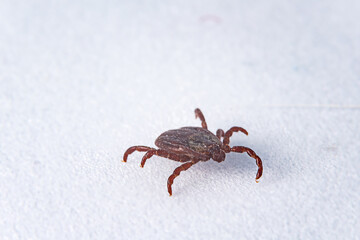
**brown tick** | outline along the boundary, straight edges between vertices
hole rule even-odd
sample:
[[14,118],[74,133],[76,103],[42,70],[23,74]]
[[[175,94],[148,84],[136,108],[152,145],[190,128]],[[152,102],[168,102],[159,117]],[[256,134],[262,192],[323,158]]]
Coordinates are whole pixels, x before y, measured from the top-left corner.
[[231,127],[226,133],[221,129],[217,129],[216,136],[207,129],[207,125],[204,117],[200,109],[196,108],[195,111],[195,118],[200,117],[202,128],[198,127],[184,127],[179,129],[171,130],[164,132],[155,140],[155,145],[160,149],[156,149],[145,146],[133,146],[127,149],[123,157],[123,162],[127,162],[128,155],[135,151],[146,152],[142,159],[140,167],[143,167],[147,159],[148,159],[155,155],[167,158],[176,161],[183,162],[185,163],[175,169],[172,175],[168,179],[167,185],[170,196],[172,195],[172,189],[171,187],[175,178],[181,173],[200,161],[209,161],[211,158],[219,163],[225,160],[225,153],[236,152],[241,153],[246,152],[251,157],[255,159],[258,169],[255,180],[257,182],[262,175],[263,169],[261,160],[254,151],[249,148],[242,146],[229,146],[230,141],[229,139],[233,133],[239,131],[247,135],[248,135],[247,131],[240,127]]

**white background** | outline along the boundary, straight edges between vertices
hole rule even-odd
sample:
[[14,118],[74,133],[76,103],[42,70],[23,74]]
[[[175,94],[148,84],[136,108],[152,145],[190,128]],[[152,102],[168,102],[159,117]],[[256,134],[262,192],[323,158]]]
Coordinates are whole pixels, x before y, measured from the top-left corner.
[[[0,0],[0,237],[4,239],[359,239],[360,186],[360,50],[359,1],[265,1],[20,1]],[[231,144],[251,147],[263,160],[264,174],[257,185],[254,180],[257,169],[255,161],[244,154],[229,154],[222,164],[211,161],[195,165],[175,179],[172,198],[167,195],[166,180],[179,163],[159,157],[150,158],[143,170],[139,166],[143,153],[131,154],[126,164],[121,162],[124,151],[131,145],[145,145],[153,147],[155,138],[165,130],[186,126],[201,126],[193,111],[197,107],[201,108],[211,130],[239,125],[248,130],[249,137],[239,133],[232,135]]]

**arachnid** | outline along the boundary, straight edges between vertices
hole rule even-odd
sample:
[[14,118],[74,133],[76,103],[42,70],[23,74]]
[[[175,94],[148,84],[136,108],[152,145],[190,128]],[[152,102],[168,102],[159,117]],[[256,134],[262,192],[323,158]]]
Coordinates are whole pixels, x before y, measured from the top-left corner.
[[221,129],[217,129],[216,136],[207,129],[207,125],[204,117],[200,109],[196,108],[195,111],[195,118],[200,117],[202,128],[198,127],[184,127],[179,129],[171,130],[164,132],[156,139],[155,144],[160,149],[156,149],[145,146],[133,146],[127,149],[123,157],[123,162],[127,162],[128,155],[135,151],[146,152],[142,159],[140,167],[143,167],[147,159],[148,159],[155,155],[167,158],[176,161],[183,162],[185,163],[175,169],[172,175],[168,179],[167,185],[170,196],[172,195],[172,189],[171,187],[175,178],[180,174],[180,172],[188,169],[193,165],[201,161],[207,161],[212,159],[220,163],[225,160],[225,153],[236,152],[241,153],[246,152],[251,157],[255,159],[258,169],[255,179],[257,183],[259,179],[262,175],[263,169],[261,160],[254,151],[249,148],[242,146],[229,147],[230,140],[229,140],[233,133],[239,131],[247,135],[248,135],[246,130],[240,127],[231,127],[226,133]]

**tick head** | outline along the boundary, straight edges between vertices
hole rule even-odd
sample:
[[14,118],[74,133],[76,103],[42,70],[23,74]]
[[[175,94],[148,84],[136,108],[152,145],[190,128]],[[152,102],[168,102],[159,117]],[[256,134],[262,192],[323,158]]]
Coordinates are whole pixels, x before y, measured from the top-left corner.
[[214,146],[210,148],[211,158],[216,161],[219,162],[221,162],[225,160],[225,153],[218,145],[214,145]]

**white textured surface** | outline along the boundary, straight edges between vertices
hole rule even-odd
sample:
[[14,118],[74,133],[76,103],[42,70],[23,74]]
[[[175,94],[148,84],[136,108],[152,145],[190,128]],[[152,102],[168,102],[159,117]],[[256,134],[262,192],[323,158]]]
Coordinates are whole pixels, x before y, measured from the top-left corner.
[[[11,1],[1,0],[0,6],[0,239],[267,239],[359,239],[360,187],[360,108],[360,54],[359,1],[198,1],[148,1]],[[203,109],[210,130],[240,125],[249,131],[249,136],[234,134],[231,144],[252,147],[264,161],[264,174],[258,185],[254,180],[257,169],[253,160],[243,154],[229,154],[225,162],[219,164],[213,161],[197,164],[176,179],[173,186],[174,197],[168,197],[166,183],[168,177],[179,164],[156,156],[149,160],[143,170],[139,166],[142,154],[134,153],[125,165],[120,160],[127,147],[136,144],[154,146],[153,141],[162,131],[188,125],[200,126],[193,113],[195,106]]]

